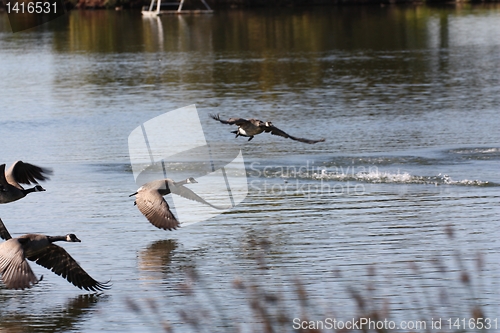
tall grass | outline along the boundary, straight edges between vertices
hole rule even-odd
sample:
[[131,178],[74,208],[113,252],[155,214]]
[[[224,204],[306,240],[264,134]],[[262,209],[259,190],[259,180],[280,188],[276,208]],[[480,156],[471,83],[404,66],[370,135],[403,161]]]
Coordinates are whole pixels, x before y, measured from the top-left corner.
[[[169,321],[168,301],[159,305],[155,299],[138,299],[126,298],[127,308],[138,316],[156,332],[160,329],[164,332],[225,332],[232,333],[249,332],[253,333],[312,332],[472,332],[486,331],[485,315],[479,291],[483,288],[481,273],[484,267],[484,258],[478,253],[472,273],[467,267],[458,244],[452,248],[452,262],[445,262],[438,256],[428,259],[429,263],[444,282],[441,286],[437,295],[421,281],[398,281],[410,291],[406,306],[408,316],[415,319],[406,323],[407,328],[401,328],[401,322],[391,316],[391,297],[379,296],[377,283],[379,275],[377,265],[367,266],[367,276],[372,278],[362,286],[346,283],[349,278],[348,273],[335,269],[333,273],[338,278],[340,287],[347,292],[357,312],[352,318],[336,318],[332,315],[334,308],[318,315],[317,297],[311,298],[306,285],[299,276],[292,279],[293,292],[285,293],[281,290],[269,288],[265,279],[256,277],[234,277],[229,293],[237,293],[251,315],[240,318],[224,305],[225,291],[217,291],[195,269],[190,268],[185,271],[185,281],[177,286],[181,294],[189,300],[184,308],[175,310],[182,323],[174,325]],[[422,277],[426,274],[416,262],[410,261],[407,265],[408,276]],[[258,269],[269,269],[264,255],[255,256]],[[453,245],[455,240],[453,226],[447,226],[445,232]],[[258,240],[258,246],[266,247],[270,244],[266,239]],[[208,306],[199,302],[200,296],[208,300]],[[336,295],[324,295],[326,300]],[[496,323],[491,322],[492,329],[496,327]],[[400,319],[402,309],[398,309]]]

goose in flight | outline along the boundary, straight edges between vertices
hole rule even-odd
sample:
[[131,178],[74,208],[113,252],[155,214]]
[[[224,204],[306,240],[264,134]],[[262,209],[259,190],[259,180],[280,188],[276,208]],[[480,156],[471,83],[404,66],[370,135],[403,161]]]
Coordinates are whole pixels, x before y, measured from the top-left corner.
[[211,204],[204,200],[191,190],[184,186],[187,184],[198,183],[194,178],[190,177],[182,181],[176,182],[168,178],[152,181],[141,186],[137,191],[128,197],[136,195],[136,199],[134,203],[145,217],[149,220],[149,222],[158,228],[166,230],[173,230],[180,226],[179,222],[171,211],[167,202],[163,197],[171,193],[176,194],[190,200],[196,201],[212,207],[216,209],[228,209],[223,207],[219,207]]
[[64,236],[48,236],[40,234],[26,234],[13,239],[0,218],[0,237],[7,241],[0,244],[0,272],[3,281],[7,288],[12,289],[21,289],[30,288],[43,279],[43,276],[39,279],[35,276],[26,259],[33,261],[61,276],[77,287],[89,291],[98,291],[111,288],[108,283],[102,283],[95,280],[79,266],[79,264],[62,247],[52,244],[57,241],[76,242],[82,242],[73,234],[68,234]]
[[224,124],[233,125],[238,125],[238,130],[230,132],[236,134],[236,137],[241,136],[245,137],[249,137],[248,141],[252,140],[255,135],[260,134],[264,132],[298,141],[310,144],[326,141],[324,138],[317,140],[313,140],[304,138],[300,138],[290,135],[276,127],[269,121],[265,122],[253,118],[249,119],[239,118],[230,118],[227,120],[221,120],[219,114],[216,115],[210,115],[212,119],[216,120]]
[[[42,186],[38,185],[38,180],[42,181],[49,179],[48,175],[52,174],[52,170],[20,161],[16,161],[6,172],[5,170],[6,164],[0,164],[0,203],[9,203],[21,199],[31,192],[35,192],[46,191]],[[33,188],[25,189],[19,184],[37,184]]]

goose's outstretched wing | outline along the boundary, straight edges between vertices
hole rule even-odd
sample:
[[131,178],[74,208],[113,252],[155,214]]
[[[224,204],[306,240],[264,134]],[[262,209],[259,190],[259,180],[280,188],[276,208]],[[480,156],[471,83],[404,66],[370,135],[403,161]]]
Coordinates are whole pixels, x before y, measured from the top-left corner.
[[9,186],[7,179],[6,180],[5,169],[6,165],[5,164],[1,164],[0,167],[0,191],[2,191],[6,190]]
[[102,283],[95,280],[82,268],[78,264],[65,249],[52,243],[41,253],[26,258],[50,270],[56,274],[64,278],[77,287],[89,291],[99,291],[111,288],[109,282]]
[[135,203],[141,212],[148,220],[152,224],[158,228],[166,230],[173,230],[180,226],[178,221],[170,210],[168,204],[160,193],[156,190],[147,190],[137,192]]
[[242,118],[230,118],[227,120],[221,120],[219,114],[215,115],[211,114],[213,115],[210,115],[211,118],[225,124],[233,125],[234,124],[240,126],[246,123],[249,123],[250,121],[246,119]]
[[48,175],[52,175],[52,170],[47,168],[43,168],[32,164],[20,161],[16,161],[7,171],[5,174],[7,181],[14,186],[19,187],[19,183],[28,184],[32,183],[37,184],[39,180],[42,181],[49,179]]
[[39,282],[29,265],[24,256],[24,252],[21,243],[16,239],[10,239],[0,244],[0,274],[2,275],[2,279],[6,287],[10,289],[21,289],[30,288]]
[[264,131],[268,133],[270,132],[273,135],[281,136],[285,138],[289,138],[293,140],[302,142],[310,144],[314,144],[319,142],[323,142],[326,140],[323,138],[318,140],[314,140],[303,138],[294,137],[294,136],[288,134],[282,130],[272,125],[270,126],[266,126],[265,130]]
[[232,207],[222,207],[214,205],[206,201],[194,192],[188,188],[182,185],[179,186],[174,184],[169,186],[170,192],[190,200],[196,201],[209,206],[211,207],[220,210],[229,209]]
[[9,232],[6,228],[1,218],[0,219],[0,237],[5,240],[8,240],[12,238],[12,237]]

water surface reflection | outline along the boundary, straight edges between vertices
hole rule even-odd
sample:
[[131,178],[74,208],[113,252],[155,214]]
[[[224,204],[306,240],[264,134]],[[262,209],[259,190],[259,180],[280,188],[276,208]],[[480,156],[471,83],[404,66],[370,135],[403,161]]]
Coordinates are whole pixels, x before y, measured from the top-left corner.
[[[165,240],[159,240],[152,243],[145,249],[139,252],[139,267],[144,273],[149,272],[157,272],[161,273],[165,276],[169,271],[169,266],[172,259],[173,253],[178,246],[176,240],[167,239]],[[158,277],[152,277],[152,279],[156,279]]]
[[40,307],[36,305],[36,309],[29,305],[20,311],[19,307],[13,307],[7,303],[13,302],[13,300],[3,299],[0,295],[0,302],[3,309],[0,316],[0,329],[4,332],[10,333],[31,332],[56,332],[78,330],[81,325],[92,312],[99,302],[105,301],[108,297],[101,294],[87,294],[85,295],[79,295],[67,301],[64,306],[58,305],[40,312]]
[[[257,284],[266,292],[278,292],[284,308],[292,318],[302,313],[295,278],[301,277],[308,296],[312,320],[332,314],[341,319],[359,314],[352,288],[376,299],[376,306],[389,305],[391,318],[406,320],[436,314],[468,316],[472,301],[458,274],[466,267],[485,314],[498,317],[499,231],[498,227],[500,62],[500,4],[499,5],[419,6],[289,8],[280,10],[221,11],[204,17],[166,17],[145,21],[138,12],[75,11],[36,30],[11,34],[0,21],[0,95],[3,162],[25,159],[54,169],[54,177],[46,184],[47,192],[1,207],[2,218],[13,221],[14,233],[39,232],[49,234],[70,231],[82,238],[78,259],[89,272],[113,281],[106,300],[88,306],[70,329],[82,332],[150,332],[159,322],[132,315],[123,302],[130,295],[157,303],[162,319],[168,319],[176,332],[194,332],[179,311],[188,307],[195,316],[207,308],[206,331],[221,331],[230,326],[227,319],[250,331],[257,320],[251,307],[252,293],[242,292],[240,281]],[[242,203],[225,214],[166,233],[149,225],[128,196],[137,189],[129,162],[127,139],[132,130],[149,119],[195,102],[206,136],[218,151],[242,150],[248,171],[250,193]],[[0,290],[2,314],[21,315],[22,329],[35,331],[45,313],[59,319],[77,290],[62,279],[49,278],[28,291]],[[268,120],[300,137],[326,137],[326,142],[312,146],[270,136],[259,136],[250,142],[240,140],[209,118],[209,113]],[[449,288],[449,298],[458,305],[452,309],[440,298],[443,288]],[[450,242],[445,226],[455,224],[455,238]],[[194,173],[200,168],[196,164],[178,172]],[[462,253],[463,265],[456,264],[456,248]],[[477,264],[477,253],[485,255],[481,270]],[[434,261],[449,265],[445,273]],[[14,325],[7,315],[1,325]],[[424,288],[428,299],[417,299]]]

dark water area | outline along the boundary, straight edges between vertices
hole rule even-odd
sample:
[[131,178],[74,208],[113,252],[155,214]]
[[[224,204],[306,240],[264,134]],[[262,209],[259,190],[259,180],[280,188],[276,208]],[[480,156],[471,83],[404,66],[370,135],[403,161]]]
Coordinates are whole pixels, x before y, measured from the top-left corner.
[[[464,5],[456,6],[357,6],[215,11],[209,15],[144,18],[136,11],[74,11],[36,28],[12,34],[6,14],[0,12],[0,162],[9,165],[18,159],[54,169],[52,179],[42,184],[47,192],[31,194],[18,202],[0,205],[0,216],[14,237],[25,233],[64,234],[73,231],[83,242],[62,245],[96,280],[113,282],[111,290],[92,295],[81,291],[57,275],[31,262],[31,268],[45,279],[28,291],[7,290],[0,282],[0,330],[7,332],[160,332],[166,320],[175,332],[261,332],[264,319],[255,313],[252,300],[259,296],[278,332],[296,331],[294,318],[324,321],[329,318],[345,321],[375,312],[399,325],[394,331],[406,331],[402,324],[424,320],[428,327],[413,330],[439,332],[429,325],[439,317],[444,325],[459,318],[468,323],[479,308],[495,332],[500,320],[498,293],[500,268],[498,239],[500,171],[500,5]],[[242,165],[226,168],[233,181],[248,184],[248,192],[235,206],[200,221],[204,208],[166,196],[181,218],[181,229],[169,232],[155,228],[138,211],[129,195],[137,190],[129,147],[131,133],[150,120],[195,103],[205,139],[220,151],[241,151]],[[215,122],[209,115],[263,119],[297,137],[323,138],[327,141],[311,145],[263,133],[248,141],[229,132],[236,128]],[[168,144],[181,147],[192,129],[166,123],[165,131],[182,133]],[[202,173],[202,164],[177,164],[176,177]],[[360,296],[367,306],[359,308]],[[459,331],[455,325],[445,331]]]

